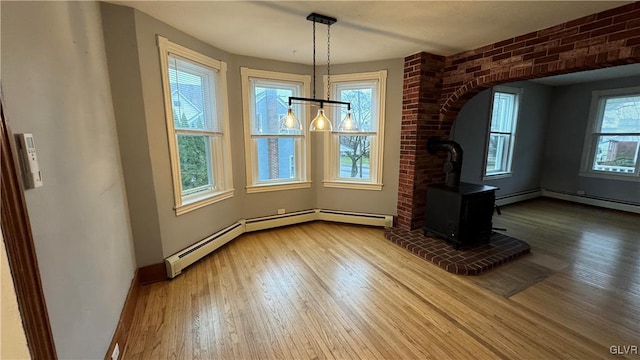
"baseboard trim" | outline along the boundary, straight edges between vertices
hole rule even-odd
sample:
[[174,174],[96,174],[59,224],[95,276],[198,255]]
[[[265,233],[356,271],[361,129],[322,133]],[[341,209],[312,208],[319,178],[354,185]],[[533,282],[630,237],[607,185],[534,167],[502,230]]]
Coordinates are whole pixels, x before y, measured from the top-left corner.
[[618,202],[607,200],[583,196],[574,195],[546,190],[542,189],[542,196],[556,199],[568,201],[594,206],[616,210],[640,214],[640,206]]
[[130,329],[132,324],[141,284],[140,281],[140,270],[136,270],[129,289],[117,326],[110,344],[104,359],[107,360],[111,360],[111,356],[116,344],[118,344],[120,352],[119,360],[120,359],[124,358]]
[[142,267],[138,269],[140,285],[146,285],[157,282],[168,280],[168,278],[164,262]]
[[511,194],[498,198],[496,198],[495,204],[498,206],[502,206],[523,201],[524,201],[542,196],[542,191],[539,189],[534,190]]
[[393,226],[393,216],[376,214],[350,212],[322,209],[309,209],[288,213],[248,219],[243,219],[176,253],[165,259],[166,271],[165,276],[172,279],[181,274],[182,270],[214,251],[221,246],[233,240],[244,233],[315,221],[343,222],[353,224],[386,227]]

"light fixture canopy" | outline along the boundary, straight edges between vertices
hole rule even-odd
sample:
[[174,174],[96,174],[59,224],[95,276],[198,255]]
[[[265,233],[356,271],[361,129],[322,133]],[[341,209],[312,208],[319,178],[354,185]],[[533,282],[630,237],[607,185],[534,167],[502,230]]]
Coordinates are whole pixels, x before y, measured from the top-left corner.
[[[329,99],[330,87],[330,26],[338,21],[332,17],[315,13],[311,13],[306,19],[313,22],[313,82],[312,86],[313,92],[313,98],[295,97],[289,97],[289,107],[287,115],[281,120],[280,129],[284,131],[293,130],[302,130],[302,125],[295,115],[292,107],[293,101],[300,102],[311,102],[319,105],[318,112],[316,116],[310,124],[309,131],[333,131],[333,125],[331,121],[325,114],[324,105],[327,104],[337,106],[347,106],[347,115],[340,123],[338,127],[338,132],[344,132],[355,131],[357,128],[351,118],[351,104],[347,102],[332,100]],[[316,50],[315,42],[316,44],[315,27],[316,23],[327,25],[327,100],[316,99]]]

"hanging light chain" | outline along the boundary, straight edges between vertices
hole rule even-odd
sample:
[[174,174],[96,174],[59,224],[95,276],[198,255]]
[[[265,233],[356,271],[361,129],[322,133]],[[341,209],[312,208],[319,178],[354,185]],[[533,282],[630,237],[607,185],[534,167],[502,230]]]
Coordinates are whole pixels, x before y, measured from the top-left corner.
[[313,21],[313,85],[312,83],[313,89],[312,88],[313,93],[313,99],[316,99],[316,23],[317,22]]
[[330,98],[330,28],[331,24],[328,24],[327,27],[327,100],[331,99]]

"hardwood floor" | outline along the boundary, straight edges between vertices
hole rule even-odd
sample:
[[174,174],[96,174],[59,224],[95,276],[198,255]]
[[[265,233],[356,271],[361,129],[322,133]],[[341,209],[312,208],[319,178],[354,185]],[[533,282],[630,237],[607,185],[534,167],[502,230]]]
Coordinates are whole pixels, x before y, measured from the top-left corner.
[[529,242],[533,251],[563,259],[571,265],[541,282],[509,298],[502,297],[473,283],[469,278],[449,273],[407,252],[383,238],[383,229],[320,222],[245,234],[188,269],[174,280],[142,287],[125,359],[330,359],[356,358],[369,359],[485,359],[626,358],[610,355],[610,346],[640,345],[640,216],[547,200],[535,200],[502,208],[503,215],[494,217],[494,225],[508,228],[508,234]]

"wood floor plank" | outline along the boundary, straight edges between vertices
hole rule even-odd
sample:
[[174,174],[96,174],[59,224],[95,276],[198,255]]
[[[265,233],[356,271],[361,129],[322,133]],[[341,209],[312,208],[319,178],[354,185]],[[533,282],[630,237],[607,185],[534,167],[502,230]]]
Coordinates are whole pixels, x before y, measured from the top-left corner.
[[125,359],[412,359],[508,359],[555,358],[610,359],[609,346],[640,345],[640,219],[635,215],[546,200],[536,200],[501,208],[503,215],[494,217],[494,225],[508,228],[508,234],[526,241],[545,259],[563,263],[547,278],[507,299],[477,285],[467,277],[451,274],[411,254],[387,241],[379,228],[317,222],[245,234],[186,270],[174,280],[141,287]]

